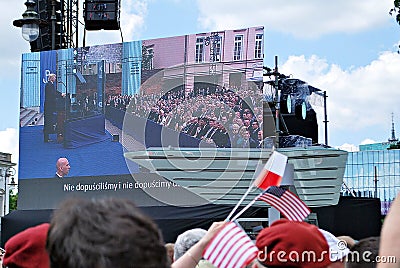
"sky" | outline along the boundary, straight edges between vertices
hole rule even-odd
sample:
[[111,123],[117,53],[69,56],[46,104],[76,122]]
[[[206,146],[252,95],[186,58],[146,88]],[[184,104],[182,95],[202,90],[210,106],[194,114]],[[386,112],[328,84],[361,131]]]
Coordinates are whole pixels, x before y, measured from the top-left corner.
[[[302,80],[327,92],[328,126],[328,145],[354,151],[362,144],[386,141],[391,136],[392,120],[392,113],[397,136],[400,136],[400,56],[397,52],[400,38],[400,27],[389,14],[394,0],[342,0],[330,1],[308,0],[298,1],[256,0],[121,0],[121,29],[124,42],[130,41],[222,30],[261,26],[265,27],[264,65],[274,67],[274,57],[278,56],[280,72]],[[12,162],[18,162],[19,95],[20,83],[21,55],[30,51],[29,44],[21,37],[21,29],[12,25],[13,20],[22,18],[22,14],[26,9],[23,1],[0,0],[0,10],[5,11],[0,18],[0,63],[0,151],[13,154]],[[86,46],[122,42],[120,31],[87,31]],[[324,142],[323,124],[320,118],[319,142]],[[84,1],[80,0],[80,11]],[[81,36],[79,46],[83,44]]]

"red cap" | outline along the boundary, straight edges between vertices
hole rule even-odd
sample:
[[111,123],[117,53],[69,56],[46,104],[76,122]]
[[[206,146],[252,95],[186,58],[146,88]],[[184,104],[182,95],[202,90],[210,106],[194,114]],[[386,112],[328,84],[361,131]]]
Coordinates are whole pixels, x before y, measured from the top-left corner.
[[258,235],[256,241],[256,245],[259,250],[258,260],[263,264],[269,267],[296,267],[319,268],[327,267],[331,262],[329,258],[329,247],[323,235],[316,226],[305,222],[290,221],[285,219],[282,219],[275,222],[268,228],[264,228]]
[[34,227],[29,228],[15,235],[8,240],[5,245],[5,253],[3,263],[4,266],[26,268],[38,267],[43,268],[49,268],[50,266],[49,257],[45,247],[46,247],[46,242],[49,226],[48,222]]

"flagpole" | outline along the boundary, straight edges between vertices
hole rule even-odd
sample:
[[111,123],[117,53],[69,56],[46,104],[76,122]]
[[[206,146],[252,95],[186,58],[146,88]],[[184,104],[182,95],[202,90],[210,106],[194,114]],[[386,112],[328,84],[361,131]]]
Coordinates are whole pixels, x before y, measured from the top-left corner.
[[[226,219],[225,221],[229,221],[230,217],[232,216],[239,206],[243,201],[246,196],[247,196],[254,186],[254,182],[257,180],[255,178],[251,183],[251,184],[246,192],[242,197],[239,202],[238,202],[234,208],[230,213]],[[260,173],[264,171],[262,170],[261,170]]]
[[[241,198],[234,208],[225,220],[226,221],[230,221],[231,216],[233,215],[239,206],[244,200],[245,198],[253,188],[255,186],[264,190],[269,187],[263,188],[264,187],[265,187],[264,183],[270,172],[271,171],[267,169],[265,172],[265,165],[264,167],[260,172],[257,177],[251,184],[244,195]],[[269,168],[272,168],[277,157],[277,155],[283,155],[279,153],[274,150],[267,161],[266,165],[271,161]],[[273,181],[273,184],[269,184],[272,182],[268,182],[268,186],[275,185],[279,185],[284,172],[284,166],[280,173],[278,173],[279,175],[279,181]],[[284,165],[286,166],[287,157],[285,156],[283,157],[286,159]],[[259,180],[260,176],[262,177],[260,181]],[[276,153],[276,155],[273,154]],[[266,174],[263,173],[266,172]],[[255,202],[251,203],[252,204]]]
[[253,183],[252,183],[240,200],[233,209],[225,220],[226,221],[228,222],[230,218],[234,213],[242,202],[252,189],[253,187]]
[[251,206],[256,202],[260,195],[259,195],[255,198],[245,207],[237,214],[235,215],[237,216],[233,217],[231,221],[234,221],[239,217]]

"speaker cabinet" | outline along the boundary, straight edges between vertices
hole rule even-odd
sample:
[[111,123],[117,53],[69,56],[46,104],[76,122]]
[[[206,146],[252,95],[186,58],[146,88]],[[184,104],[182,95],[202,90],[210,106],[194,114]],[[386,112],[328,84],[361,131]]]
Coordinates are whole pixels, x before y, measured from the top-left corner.
[[120,27],[120,0],[85,0],[84,11],[85,30],[100,30],[102,29],[107,30],[118,30]]

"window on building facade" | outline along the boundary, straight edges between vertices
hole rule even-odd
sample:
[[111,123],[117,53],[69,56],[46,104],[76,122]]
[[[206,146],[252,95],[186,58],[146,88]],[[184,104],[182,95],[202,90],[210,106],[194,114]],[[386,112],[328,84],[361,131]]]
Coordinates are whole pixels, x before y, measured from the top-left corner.
[[[400,189],[400,170],[399,163],[395,160],[400,159],[400,150],[381,150],[377,151],[366,151],[349,153],[344,179],[347,185],[357,196],[364,197],[378,197],[382,202],[387,201],[391,202],[396,196]],[[386,214],[389,207],[389,205],[385,205],[386,207],[381,209],[383,214]]]
[[149,68],[151,71],[154,67],[154,61],[153,63],[154,57],[154,50],[153,48],[149,48],[148,50],[148,54],[150,57],[149,64]]
[[116,73],[116,63],[106,63],[106,73]]
[[215,60],[216,62],[220,62],[221,60],[221,50],[222,52],[221,46],[222,42],[222,38],[221,36],[215,45]]
[[261,59],[263,57],[262,52],[262,48],[263,34],[256,34],[255,39],[255,53],[254,55],[255,59]]
[[234,56],[233,60],[238,61],[236,60],[241,60],[242,56],[243,44],[243,35],[237,35],[235,36],[234,45]]
[[141,65],[142,70],[152,70],[154,67],[153,63],[154,57],[154,48],[150,46],[142,46],[142,67]]
[[197,37],[196,40],[195,60],[196,63],[200,63],[204,61],[204,37]]

